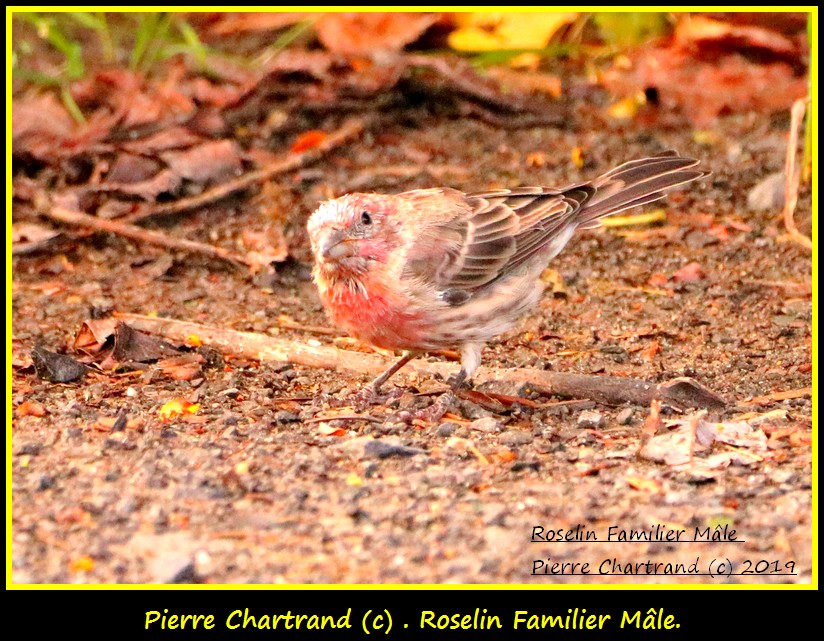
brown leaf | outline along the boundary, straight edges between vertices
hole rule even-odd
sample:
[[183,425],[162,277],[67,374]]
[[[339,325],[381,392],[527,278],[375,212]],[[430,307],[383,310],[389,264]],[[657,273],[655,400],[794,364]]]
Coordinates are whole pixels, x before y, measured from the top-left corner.
[[160,155],[170,166],[172,170],[185,178],[199,183],[216,182],[235,177],[241,173],[242,167],[240,148],[233,140],[219,140],[198,145],[185,151],[175,152],[166,152]]
[[27,154],[47,162],[53,158],[58,147],[73,134],[75,127],[74,122],[58,99],[51,92],[39,95],[15,99],[12,111],[12,152],[15,157]]
[[715,423],[700,421],[697,426],[696,435],[698,442],[707,447],[716,441],[739,447],[745,447],[757,450],[765,450],[767,443],[767,436],[761,429],[742,421]]
[[789,109],[794,101],[805,96],[808,90],[808,80],[794,71],[793,66],[782,61],[758,64],[747,59],[736,49],[727,55],[722,51],[707,51],[705,56],[702,48],[690,41],[688,46],[683,44],[667,47],[644,48],[631,56],[629,65],[615,65],[602,79],[609,90],[620,97],[629,96],[654,88],[657,96],[656,105],[668,110],[680,110],[698,127],[708,127],[719,114],[727,112],[745,112],[768,113]]
[[683,425],[675,430],[656,435],[649,439],[640,450],[639,454],[642,458],[665,463],[671,466],[682,465],[688,463],[692,460],[692,447],[695,440],[689,425]]
[[39,243],[50,240],[61,233],[49,228],[34,223],[22,222],[20,223],[12,223],[12,243],[16,245],[24,243]]
[[652,362],[657,354],[661,352],[661,346],[659,340],[654,340],[651,344],[642,350],[641,350],[640,354],[643,360],[647,362]]
[[128,153],[119,153],[115,159],[106,177],[108,181],[116,183],[135,183],[145,181],[155,176],[162,168],[161,163],[157,160],[140,155],[136,155]]
[[111,318],[103,318],[101,319],[91,319],[84,322],[77,334],[73,344],[73,349],[92,355],[99,353],[106,345],[108,340],[114,335],[115,329],[119,322],[115,319]]
[[439,14],[423,13],[389,13],[328,13],[323,15],[315,25],[318,37],[324,46],[330,51],[347,55],[366,55],[381,51],[397,51],[416,40],[432,25],[440,18]]
[[87,370],[86,366],[69,356],[52,352],[40,346],[36,346],[31,353],[33,362],[38,376],[43,379],[59,383],[65,383],[74,381],[84,376]]
[[257,232],[247,229],[242,231],[242,241],[246,249],[245,256],[250,269],[254,272],[272,263],[285,261],[289,255],[289,251],[281,224],[272,223],[262,232]]
[[137,331],[125,323],[120,322],[115,326],[113,358],[119,362],[147,362],[160,359],[167,356],[179,354],[178,350],[168,343],[156,337]]
[[12,237],[13,251],[15,255],[28,253],[38,251],[45,248],[54,240],[63,235],[59,231],[33,223],[22,222],[18,223],[12,222]]
[[340,437],[345,436],[348,434],[347,430],[339,427],[335,427],[328,424],[328,423],[323,422],[319,424],[317,429],[318,433],[324,436],[335,436]]

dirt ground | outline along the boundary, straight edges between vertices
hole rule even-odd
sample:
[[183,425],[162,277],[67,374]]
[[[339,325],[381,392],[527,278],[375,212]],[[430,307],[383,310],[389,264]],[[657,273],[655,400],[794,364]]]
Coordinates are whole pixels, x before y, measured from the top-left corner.
[[[666,223],[582,231],[550,267],[561,276],[562,289],[548,287],[538,309],[516,330],[487,346],[484,365],[643,378],[655,382],[688,375],[725,398],[729,408],[709,414],[708,421],[752,420],[767,437],[766,445],[704,472],[639,456],[648,408],[571,403],[533,393],[528,403],[493,411],[467,400],[453,400],[446,418],[430,423],[409,418],[436,401],[443,383],[400,376],[393,383],[402,390],[388,405],[375,405],[359,420],[321,420],[350,406],[352,395],[369,377],[287,364],[263,364],[226,357],[190,381],[175,381],[150,368],[111,375],[93,371],[76,383],[58,384],[39,379],[32,369],[14,369],[12,407],[27,401],[45,408],[45,414],[18,412],[12,420],[13,578],[14,583],[524,583],[803,583],[812,581],[812,402],[808,393],[785,400],[756,398],[812,386],[811,255],[785,238],[778,210],[752,211],[746,196],[763,178],[782,169],[789,123],[784,116],[740,115],[721,118],[709,136],[700,136],[686,123],[670,127],[627,124],[605,117],[602,105],[581,105],[567,126],[506,130],[471,120],[419,115],[371,132],[306,169],[284,176],[271,187],[268,214],[243,196],[163,223],[168,234],[233,247],[242,231],[263,232],[276,211],[289,221],[285,232],[293,257],[270,278],[254,278],[223,263],[98,234],[65,252],[13,258],[13,336],[15,353],[27,354],[36,344],[66,352],[92,307],[182,319],[332,345],[335,336],[310,331],[313,326],[328,326],[310,277],[311,258],[303,225],[320,200],[351,191],[396,191],[444,184],[467,191],[528,184],[559,185],[591,178],[621,162],[671,148],[700,160],[714,175],[663,201]],[[660,524],[670,529],[735,529],[740,542],[530,542],[534,526],[566,530],[579,525],[605,539],[610,527],[645,530]],[[598,574],[618,563],[698,563],[697,576]],[[590,576],[532,576],[534,559],[590,564]],[[194,418],[163,421],[158,410],[176,396],[201,404]],[[802,190],[796,217],[803,232],[810,233],[810,193]],[[732,563],[736,576],[709,576],[711,561]],[[125,431],[110,432],[112,419],[123,409],[129,418]],[[735,452],[735,445],[716,443],[703,455]],[[582,149],[584,165],[576,168],[571,151]],[[284,315],[307,330],[284,328]],[[665,407],[663,420],[686,418]],[[393,172],[399,165],[424,171]]]

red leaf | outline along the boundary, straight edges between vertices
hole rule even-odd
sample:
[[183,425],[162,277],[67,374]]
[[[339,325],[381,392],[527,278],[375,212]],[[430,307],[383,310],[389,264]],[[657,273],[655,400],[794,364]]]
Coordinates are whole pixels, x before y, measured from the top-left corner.
[[326,136],[324,132],[316,130],[310,130],[299,135],[291,147],[291,151],[294,153],[298,153],[317,148],[325,140]]

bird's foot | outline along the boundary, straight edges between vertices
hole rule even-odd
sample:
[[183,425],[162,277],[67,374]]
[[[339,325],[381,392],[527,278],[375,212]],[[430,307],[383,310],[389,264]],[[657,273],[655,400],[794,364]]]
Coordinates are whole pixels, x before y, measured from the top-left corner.
[[456,374],[452,374],[447,378],[446,382],[453,390],[457,390],[470,387],[471,383],[468,379],[467,373],[463,368]]
[[386,405],[403,394],[403,390],[399,388],[394,388],[390,391],[385,393],[381,393],[381,388],[372,383],[362,387],[362,388],[353,394],[351,398],[353,409],[358,412],[362,412],[374,405]]
[[419,419],[429,423],[436,423],[440,421],[446,413],[455,410],[458,399],[454,392],[450,389],[439,395],[429,407],[416,411],[414,417],[415,419]]

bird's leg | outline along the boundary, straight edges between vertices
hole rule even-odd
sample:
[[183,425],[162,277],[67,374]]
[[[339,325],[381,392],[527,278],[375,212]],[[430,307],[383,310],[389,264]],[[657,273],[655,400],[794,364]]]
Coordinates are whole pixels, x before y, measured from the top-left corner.
[[461,370],[455,375],[448,376],[447,383],[455,390],[459,389],[465,385],[467,381],[477,369],[481,361],[481,345],[476,343],[465,343],[461,349]]
[[355,403],[356,407],[365,407],[376,401],[379,396],[382,385],[412,359],[412,353],[408,351],[404,351],[400,359],[394,363],[385,371],[370,383],[362,388],[356,394]]
[[371,382],[369,386],[372,390],[374,394],[378,394],[382,385],[413,358],[411,351],[404,351],[400,359],[397,361],[384,372]]

